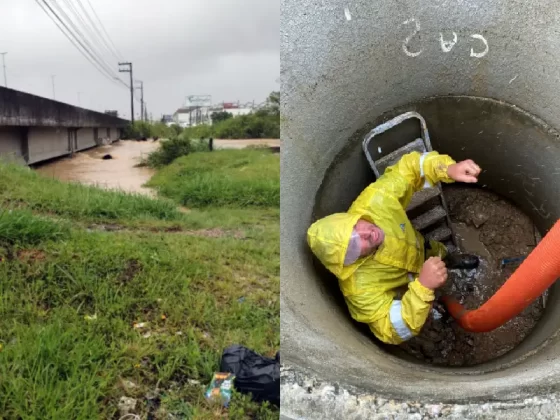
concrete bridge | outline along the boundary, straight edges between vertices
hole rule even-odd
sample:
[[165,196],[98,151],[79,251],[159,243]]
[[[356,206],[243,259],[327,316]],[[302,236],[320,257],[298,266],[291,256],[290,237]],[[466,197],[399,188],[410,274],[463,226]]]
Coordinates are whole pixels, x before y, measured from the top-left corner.
[[106,114],[77,107],[71,105],[0,86],[0,157],[10,157],[30,165],[58,157],[69,155],[75,152],[116,141],[121,137],[122,131],[130,121]]

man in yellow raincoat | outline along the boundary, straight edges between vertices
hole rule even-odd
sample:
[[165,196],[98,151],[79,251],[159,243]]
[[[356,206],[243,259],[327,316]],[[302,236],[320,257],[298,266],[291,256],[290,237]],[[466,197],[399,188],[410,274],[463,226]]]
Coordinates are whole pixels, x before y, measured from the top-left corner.
[[[386,343],[399,344],[417,335],[429,316],[435,296],[434,290],[444,285],[447,279],[447,268],[477,268],[478,258],[471,255],[449,255],[444,245],[433,240],[426,244],[422,235],[414,229],[405,212],[414,192],[441,182],[448,183],[455,181],[475,183],[481,170],[471,159],[457,163],[450,157],[433,151],[423,154],[413,152],[403,156],[396,164],[387,168],[383,175],[364,190],[345,213],[332,214],[313,223],[307,233],[308,244],[321,263],[337,277],[351,316],[358,322],[366,323],[377,338]],[[403,287],[407,289],[401,299],[397,298],[397,292]]]

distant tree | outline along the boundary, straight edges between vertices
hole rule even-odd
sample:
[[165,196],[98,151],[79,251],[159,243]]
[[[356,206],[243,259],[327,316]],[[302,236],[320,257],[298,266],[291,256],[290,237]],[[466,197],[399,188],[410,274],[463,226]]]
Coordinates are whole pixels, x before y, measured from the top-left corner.
[[230,113],[226,111],[221,111],[219,112],[213,112],[211,115],[211,119],[213,124],[215,124],[226,120],[233,117],[233,114]]
[[271,104],[279,106],[280,104],[280,91],[273,91],[269,96],[267,100]]
[[175,135],[180,135],[183,130],[183,129],[180,125],[176,124],[174,124],[170,126],[170,127]]
[[266,103],[267,101],[266,109],[270,114],[279,115],[280,113],[280,91],[274,91],[268,96]]

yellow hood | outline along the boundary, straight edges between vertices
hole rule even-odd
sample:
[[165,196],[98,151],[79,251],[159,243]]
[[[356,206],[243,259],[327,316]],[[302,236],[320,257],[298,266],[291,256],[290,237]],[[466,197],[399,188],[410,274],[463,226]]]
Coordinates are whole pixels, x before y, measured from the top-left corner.
[[355,225],[360,218],[359,214],[339,213],[335,213],[319,220],[312,224],[307,232],[307,241],[312,251],[325,267],[341,280],[348,278],[355,270],[358,266],[360,260],[349,266],[344,267],[344,260],[352,230]]

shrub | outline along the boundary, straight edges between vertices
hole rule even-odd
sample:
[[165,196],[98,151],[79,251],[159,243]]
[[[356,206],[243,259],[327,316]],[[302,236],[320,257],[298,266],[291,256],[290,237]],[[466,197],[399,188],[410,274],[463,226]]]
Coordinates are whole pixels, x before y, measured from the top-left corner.
[[183,130],[180,126],[175,124],[171,126],[168,126],[162,122],[151,123],[146,121],[136,121],[125,129],[123,139],[133,139],[135,140],[159,137],[157,138],[171,138],[180,134]]
[[213,133],[213,130],[211,126],[204,124],[196,126],[187,128],[183,131],[183,136],[188,137],[192,139],[206,139],[212,137]]
[[155,167],[159,167],[170,164],[172,162],[178,157],[190,154],[193,150],[193,144],[191,140],[185,136],[178,136],[161,142],[159,149],[149,155],[147,159],[148,166]]
[[211,137],[223,139],[266,138],[280,138],[280,128],[279,115],[265,110],[260,110],[252,114],[243,115],[226,119],[216,123],[212,126],[206,125],[201,125],[184,129],[181,135],[194,139],[206,139]]

